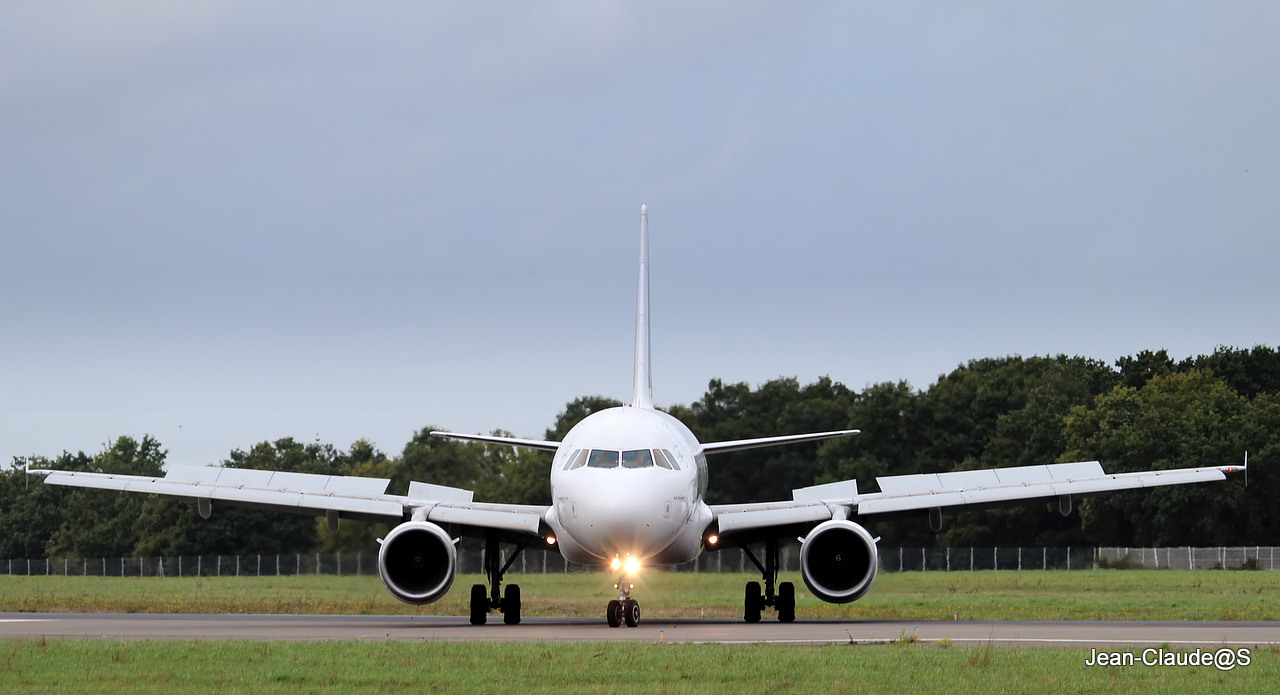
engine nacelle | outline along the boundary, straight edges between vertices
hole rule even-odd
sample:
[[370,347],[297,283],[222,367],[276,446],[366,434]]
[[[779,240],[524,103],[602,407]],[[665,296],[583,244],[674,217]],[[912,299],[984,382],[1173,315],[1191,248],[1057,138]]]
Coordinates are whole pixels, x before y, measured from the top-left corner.
[[831,603],[849,603],[865,595],[874,581],[878,567],[878,555],[875,540],[862,526],[847,520],[832,520],[820,524],[807,535],[801,547],[800,565],[803,582],[816,597]]
[[391,594],[401,601],[416,605],[431,603],[443,597],[452,585],[456,569],[456,548],[451,538],[440,526],[424,521],[408,521],[394,528],[383,540],[378,557],[378,568],[382,581]]

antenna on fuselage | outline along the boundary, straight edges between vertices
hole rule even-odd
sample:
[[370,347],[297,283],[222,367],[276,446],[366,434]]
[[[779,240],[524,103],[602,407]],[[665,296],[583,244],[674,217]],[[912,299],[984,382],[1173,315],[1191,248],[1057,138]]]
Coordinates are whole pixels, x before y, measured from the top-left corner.
[[634,394],[631,407],[653,409],[652,378],[650,370],[650,325],[649,321],[650,305],[648,259],[647,205],[641,205],[640,252],[637,302],[634,378]]

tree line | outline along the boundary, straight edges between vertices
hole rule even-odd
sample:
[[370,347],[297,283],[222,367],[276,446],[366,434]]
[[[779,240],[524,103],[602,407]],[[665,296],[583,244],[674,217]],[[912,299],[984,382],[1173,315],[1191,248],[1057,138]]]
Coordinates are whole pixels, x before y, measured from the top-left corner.
[[[1272,471],[1280,452],[1280,352],[1266,345],[1249,349],[1222,347],[1212,353],[1176,361],[1165,351],[1145,351],[1107,363],[1083,357],[1051,356],[986,358],[968,361],[920,391],[904,381],[875,383],[858,392],[825,377],[806,385],[793,378],[778,378],[755,387],[713,379],[699,401],[667,408],[704,442],[856,427],[858,436],[815,443],[732,452],[710,457],[709,504],[788,499],[793,488],[855,477],[862,491],[876,491],[875,477],[1098,459],[1108,472],[1235,464],[1249,451],[1251,479],[1119,493],[1079,501],[1069,518],[1056,513],[1056,504],[1037,503],[946,513],[941,533],[931,531],[924,512],[867,522],[887,546],[1160,546],[1273,545],[1280,537],[1280,516],[1270,512],[1280,486]],[[251,509],[217,508],[209,520],[200,519],[193,501],[44,485],[24,474],[26,467],[162,476],[166,450],[150,436],[119,438],[94,455],[65,452],[55,458],[17,457],[0,478],[0,557],[108,557],[320,552],[371,552],[387,525],[346,521],[331,535],[321,519]],[[477,500],[549,505],[549,453],[429,437],[432,426],[420,428],[399,454],[392,457],[363,439],[346,448],[285,438],[231,451],[222,466],[390,478],[392,494],[404,494],[410,479],[472,489]],[[544,436],[557,441],[585,415],[621,403],[599,395],[570,401]]]

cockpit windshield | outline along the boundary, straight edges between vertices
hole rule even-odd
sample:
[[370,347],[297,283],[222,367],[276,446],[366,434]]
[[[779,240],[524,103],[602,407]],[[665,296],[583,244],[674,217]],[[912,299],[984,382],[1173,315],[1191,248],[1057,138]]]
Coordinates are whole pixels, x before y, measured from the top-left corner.
[[659,467],[671,470],[680,470],[680,466],[669,451],[644,449],[619,451],[615,450],[595,449],[587,450],[576,450],[568,456],[564,465],[564,470],[574,470],[585,466],[593,468],[614,468],[635,469]]
[[654,466],[654,460],[651,451],[647,449],[631,450],[622,452],[622,466],[625,468],[644,468]]
[[588,467],[599,468],[616,468],[619,464],[619,451],[615,450],[610,450],[592,449],[587,464]]

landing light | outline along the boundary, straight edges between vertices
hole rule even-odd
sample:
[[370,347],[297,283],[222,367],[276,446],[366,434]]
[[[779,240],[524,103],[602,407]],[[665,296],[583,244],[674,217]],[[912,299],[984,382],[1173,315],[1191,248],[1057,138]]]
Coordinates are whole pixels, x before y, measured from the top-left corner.
[[625,561],[625,571],[629,574],[633,574],[639,571],[640,565],[639,560],[632,556],[628,556]]
[[708,545],[716,545],[719,539],[718,535],[713,534],[713,535],[708,536],[707,541]]
[[618,557],[614,557],[610,564],[611,569],[618,570],[621,566],[621,561]]
[[546,541],[547,545],[552,546],[556,544],[556,538],[553,536],[547,536]]

